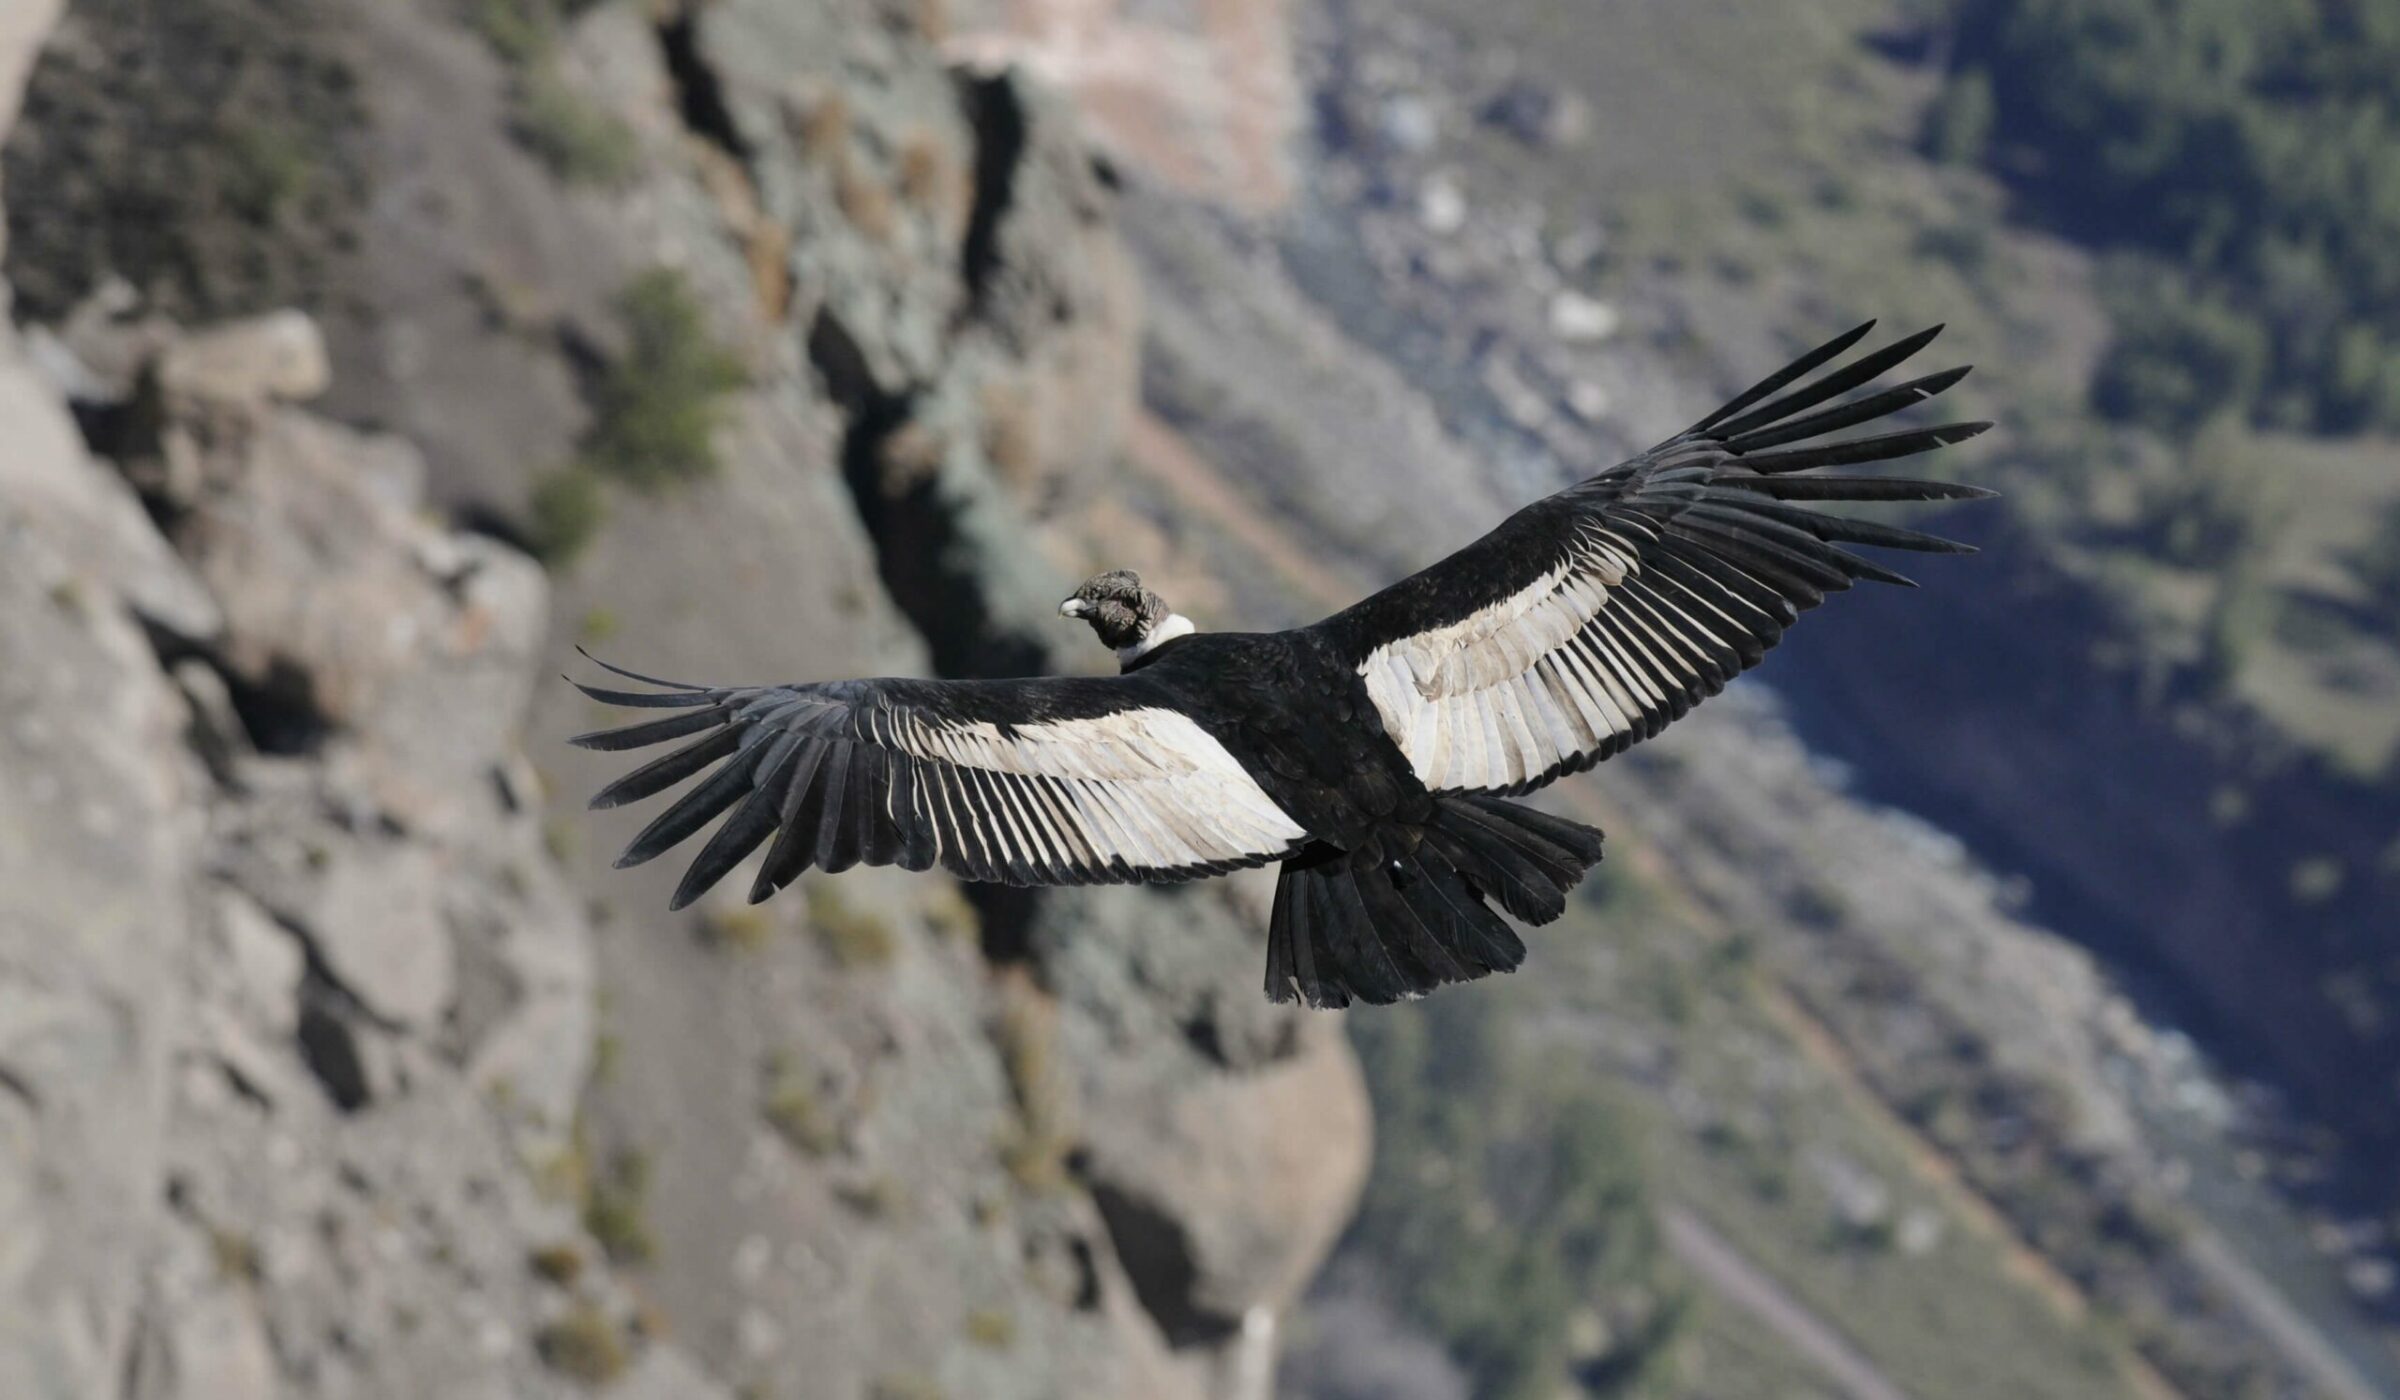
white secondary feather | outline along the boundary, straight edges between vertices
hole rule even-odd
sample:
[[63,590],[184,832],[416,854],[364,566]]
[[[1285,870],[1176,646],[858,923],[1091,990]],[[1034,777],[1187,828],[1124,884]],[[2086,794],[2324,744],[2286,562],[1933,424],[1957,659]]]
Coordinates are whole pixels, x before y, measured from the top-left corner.
[[1702,658],[1733,630],[1731,619],[1676,601],[1690,595],[1643,578],[1639,546],[1614,529],[1587,525],[1563,560],[1520,590],[1457,621],[1378,646],[1360,667],[1370,698],[1421,781],[1436,791],[1506,788],[1530,780],[1570,758],[1596,751],[1613,735],[1630,732],[1671,700],[1654,675],[1684,686],[1703,677]]
[[929,780],[912,788],[913,816],[930,824],[943,845],[953,844],[967,821],[982,843],[1015,859],[1051,865],[1104,867],[1114,858],[1138,869],[1167,870],[1280,854],[1307,836],[1305,830],[1276,804],[1224,746],[1185,714],[1147,707],[1094,718],[1026,723],[1003,729],[988,722],[937,723],[914,717],[895,727],[894,747],[930,765]]

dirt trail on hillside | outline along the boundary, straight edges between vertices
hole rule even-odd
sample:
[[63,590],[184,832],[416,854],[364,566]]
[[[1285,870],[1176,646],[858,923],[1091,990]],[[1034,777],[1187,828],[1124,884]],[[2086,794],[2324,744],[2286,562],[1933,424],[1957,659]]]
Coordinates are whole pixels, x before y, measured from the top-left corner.
[[1856,1400],[1909,1400],[1908,1394],[1880,1372],[1858,1347],[1801,1303],[1700,1218],[1680,1207],[1669,1206],[1660,1214],[1667,1241],[1676,1258],[1718,1294],[1753,1315],[1791,1347],[1813,1362],[1826,1376]]

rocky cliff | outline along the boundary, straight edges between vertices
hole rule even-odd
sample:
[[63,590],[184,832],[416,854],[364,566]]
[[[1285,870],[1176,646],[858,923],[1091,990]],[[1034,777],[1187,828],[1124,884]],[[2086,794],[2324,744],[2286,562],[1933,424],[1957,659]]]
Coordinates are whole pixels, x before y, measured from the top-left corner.
[[[1778,347],[1769,312],[1660,269],[1610,272],[1620,192],[1567,157],[1672,148],[1714,90],[1598,114],[1550,65],[1434,4],[902,0],[65,0],[0,16],[0,94],[31,71],[25,113],[2,147],[16,307],[0,338],[0,752],[0,1214],[0,1388],[13,1395],[196,1395],[1263,1396],[1288,1341],[1287,1394],[1461,1396],[1494,1378],[1742,1398],[1833,1386],[1935,1396],[2365,1393],[2312,1329],[2345,1314],[2251,1271],[2190,1200],[2245,1115],[2083,955],[2027,920],[2024,892],[1942,833],[1865,805],[1746,687],[1556,798],[1611,831],[1590,899],[1536,940],[1539,971],[1356,1024],[1269,1008],[1256,992],[1264,879],[1033,897],[869,870],[667,916],[668,870],[607,868],[635,819],[580,810],[610,769],[562,743],[605,717],[558,679],[577,643],[642,670],[701,681],[1091,669],[1106,662],[1050,614],[1074,577],[1133,564],[1207,627],[1294,623],[1433,558],[1473,523],[1672,430]],[[1854,664],[1961,600],[1936,594],[1895,622],[1848,598],[1792,642]],[[2331,1291],[2390,1289],[2374,1222],[2266,1217],[2343,1268]],[[1375,1163],[1378,1215],[1311,1284],[1367,1173],[1368,1109],[1345,1028],[1360,1035],[1400,1149]],[[1720,20],[1719,6],[1631,20],[1641,39],[1594,55],[1622,83]]]
[[[652,670],[801,677],[1049,666],[1062,579],[1122,544],[1093,490],[1132,411],[1139,310],[1111,202],[1066,107],[1016,79],[953,65],[939,7],[727,4],[647,15],[634,6],[194,5],[161,32],[140,7],[93,0],[53,34],[8,165],[28,328],[0,344],[8,755],[0,1051],[8,1251],[0,1389],[38,1396],[536,1395],[594,1385],[652,1395],[1263,1395],[1279,1318],[1344,1220],[1366,1160],[1365,1103],[1337,1021],[1269,1010],[1256,995],[1256,890],[1114,891],[1083,899],[976,898],[934,879],[825,880],[769,906],[668,918],[655,881],[605,869],[614,827],[578,811],[599,773],[557,742],[590,714],[553,676],[579,636]],[[661,491],[598,481],[609,524],[547,574],[519,546],[554,546],[539,488],[609,431],[611,373],[644,353],[641,286],[670,286],[738,371],[706,413],[716,469]],[[139,233],[67,254],[46,230],[135,189],[159,202]],[[125,93],[101,76],[164,62],[169,44],[216,57],[184,83]],[[130,133],[195,132],[186,180],[165,182]],[[5,75],[23,74],[48,25],[11,19]],[[591,139],[561,163],[560,123]]]

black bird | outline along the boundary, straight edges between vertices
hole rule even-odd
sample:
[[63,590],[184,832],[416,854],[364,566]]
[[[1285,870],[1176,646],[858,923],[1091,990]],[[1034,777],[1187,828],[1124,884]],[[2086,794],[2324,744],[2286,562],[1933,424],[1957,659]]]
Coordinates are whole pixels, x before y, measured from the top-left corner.
[[1958,500],[1993,494],[1970,486],[1876,475],[1800,473],[1884,461],[1967,440],[1990,425],[1964,422],[1826,442],[1823,437],[1928,400],[1963,378],[1963,367],[1836,403],[1925,347],[1939,326],[1855,359],[1793,389],[1866,336],[1872,322],[1819,347],[1649,452],[1526,507],[1460,552],[1314,625],[1280,633],[1201,634],[1129,571],[1095,576],[1059,608],[1091,625],[1122,662],[1117,677],[941,681],[882,679],[739,687],[690,686],[607,667],[654,690],[581,689],[600,701],[674,713],[572,741],[608,751],[690,740],[610,784],[591,803],[612,808],[708,773],[636,836],[617,864],[647,862],[730,810],[683,877],[671,906],[685,906],[772,838],[748,896],[761,901],[806,870],[889,864],[1023,886],[1180,881],[1281,861],[1267,951],[1267,995],[1317,1006],[1382,1003],[1518,966],[1526,948],[1497,909],[1534,925],[1551,921],[1602,849],[1599,830],[1505,800],[1586,768],[1655,733],[1761,658],[1799,614],[1860,579],[1909,583],[1843,544],[1958,553],[1967,548],[1927,534],[1819,512],[1817,503]]

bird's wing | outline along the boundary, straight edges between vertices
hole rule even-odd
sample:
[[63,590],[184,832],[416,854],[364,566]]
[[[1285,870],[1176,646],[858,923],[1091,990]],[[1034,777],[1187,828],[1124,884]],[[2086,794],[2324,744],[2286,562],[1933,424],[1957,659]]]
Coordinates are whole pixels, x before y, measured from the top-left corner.
[[1523,792],[1589,766],[1662,728],[1759,660],[1800,613],[1861,578],[1905,584],[1910,581],[1841,547],[1852,543],[1934,552],[1969,552],[1933,536],[1811,509],[1818,502],[1959,500],[1993,494],[1970,486],[1869,475],[1800,475],[1810,469],[1878,462],[1964,441],[1990,425],[1964,422],[1825,442],[1824,435],[1894,413],[1946,390],[1967,372],[1958,368],[1821,408],[1893,368],[1932,340],[1939,326],[1866,355],[1791,389],[1863,338],[1871,322],[1809,353],[1684,432],[1632,460],[1519,511],[1480,541],[1315,626],[1355,662],[1385,725],[1422,781],[1434,791]]
[[658,688],[634,692],[577,686],[605,703],[674,711],[661,719],[578,736],[578,746],[615,751],[690,740],[615,781],[591,799],[597,809],[649,797],[705,771],[707,775],[634,837],[617,865],[635,865],[663,853],[731,809],[689,868],[672,901],[680,909],[773,837],[749,898],[760,901],[811,866],[835,872],[856,864],[940,867],[966,879],[1025,885],[1174,881],[1266,863],[1303,845],[1307,835],[1211,734],[1140,676],[967,681],[873,680],[724,688],[689,686],[607,668]]

